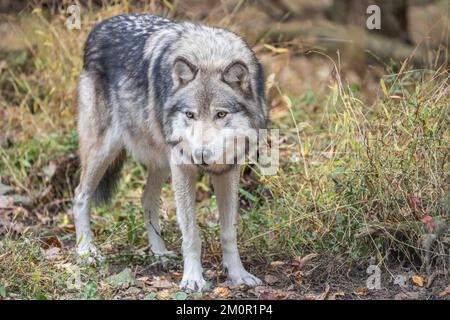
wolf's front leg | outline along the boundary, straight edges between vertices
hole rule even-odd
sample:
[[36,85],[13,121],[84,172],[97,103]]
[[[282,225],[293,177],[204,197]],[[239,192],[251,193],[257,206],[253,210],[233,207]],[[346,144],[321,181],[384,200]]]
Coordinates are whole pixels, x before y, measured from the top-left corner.
[[235,166],[233,169],[220,175],[213,175],[212,180],[218,203],[221,231],[221,237],[223,256],[223,262],[224,266],[227,270],[230,284],[235,285],[243,284],[252,286],[262,284],[261,280],[246,271],[242,264],[239,254],[237,245],[236,228],[236,218],[238,207],[239,168],[239,166]]
[[201,242],[198,229],[196,222],[195,205],[195,187],[197,176],[197,170],[186,166],[173,164],[171,166],[173,190],[174,190],[177,209],[177,218],[182,234],[182,247],[184,262],[184,266],[183,277],[180,285],[182,289],[186,289],[196,291],[201,291],[206,284],[202,274],[203,270],[201,264]]

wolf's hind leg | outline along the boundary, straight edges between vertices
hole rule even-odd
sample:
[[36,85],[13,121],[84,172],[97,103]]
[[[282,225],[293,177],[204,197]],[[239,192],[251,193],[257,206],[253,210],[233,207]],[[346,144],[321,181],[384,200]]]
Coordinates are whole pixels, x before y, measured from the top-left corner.
[[161,236],[161,232],[159,216],[159,210],[161,190],[164,183],[168,176],[168,171],[163,169],[154,168],[149,165],[148,172],[148,176],[145,189],[141,199],[144,211],[144,217],[148,234],[148,239],[151,253],[159,257],[168,257],[175,256],[175,253],[167,250],[163,239]]
[[118,176],[117,172],[120,166],[114,165],[116,160],[123,161],[123,144],[114,132],[110,118],[106,116],[106,109],[101,94],[98,89],[99,85],[98,76],[83,72],[80,78],[78,97],[78,121],[79,149],[81,164],[81,175],[80,182],[75,192],[73,208],[76,232],[77,249],[76,250],[79,257],[87,262],[93,262],[98,259],[99,255],[92,243],[92,238],[90,226],[90,205],[92,199],[107,199],[107,191],[111,191],[114,180]]
[[[101,188],[100,183],[106,180],[105,174],[112,174],[109,169],[114,167],[113,163],[116,160],[121,161],[122,154],[122,148],[120,144],[111,137],[111,133],[107,132],[105,136],[99,138],[88,150],[88,154],[84,154],[84,163],[82,162],[82,170],[80,182],[75,192],[74,209],[74,214],[76,231],[77,247],[77,253],[79,257],[89,263],[95,260],[101,260],[101,258],[92,242],[92,236],[90,226],[90,206],[96,192],[98,192],[97,188]],[[80,146],[82,143],[80,139]]]

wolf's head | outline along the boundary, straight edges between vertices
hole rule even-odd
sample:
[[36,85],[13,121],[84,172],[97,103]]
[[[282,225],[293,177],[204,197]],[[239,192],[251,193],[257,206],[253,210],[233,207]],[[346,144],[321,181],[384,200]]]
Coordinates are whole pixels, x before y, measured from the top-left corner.
[[213,70],[201,69],[182,56],[175,60],[173,67],[174,92],[171,98],[171,106],[166,118],[168,129],[170,133],[169,140],[176,143],[176,151],[184,162],[195,164],[202,167],[207,171],[218,173],[224,172],[234,164],[241,162],[246,150],[256,143],[257,129],[265,126],[265,117],[262,111],[258,112],[256,92],[253,90],[247,65],[241,61],[233,61],[222,70]]
[[246,150],[256,146],[258,129],[265,128],[267,113],[264,90],[264,77],[262,67],[251,50],[241,38],[234,34],[225,30],[188,24],[183,26],[180,38],[174,39],[164,64],[167,72],[161,73],[165,79],[170,73],[170,81],[165,80],[171,89],[167,93],[163,108],[162,121],[166,140],[173,148],[174,153],[184,163],[196,164],[213,173],[222,173],[234,164],[241,163]]

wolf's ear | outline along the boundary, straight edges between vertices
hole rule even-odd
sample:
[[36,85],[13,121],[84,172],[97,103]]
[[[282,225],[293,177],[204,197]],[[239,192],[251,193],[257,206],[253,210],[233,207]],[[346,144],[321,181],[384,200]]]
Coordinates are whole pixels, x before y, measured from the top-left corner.
[[246,95],[251,95],[251,88],[249,71],[247,66],[241,61],[235,61],[228,65],[223,72],[223,81],[228,84],[232,87],[240,90]]
[[195,78],[195,76],[197,72],[197,68],[193,65],[186,59],[182,57],[178,57],[175,61],[173,65],[173,67],[174,79],[176,83],[176,88],[177,86],[186,84]]

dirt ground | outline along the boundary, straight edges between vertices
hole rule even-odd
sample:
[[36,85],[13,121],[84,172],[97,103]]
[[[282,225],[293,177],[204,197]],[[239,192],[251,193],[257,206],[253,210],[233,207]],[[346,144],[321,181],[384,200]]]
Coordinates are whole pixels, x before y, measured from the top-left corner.
[[[210,289],[200,297],[205,300],[221,298],[232,299],[247,299],[276,300],[281,299],[304,300],[377,300],[392,299],[396,300],[439,299],[449,299],[448,278],[446,274],[434,272],[429,276],[416,276],[417,272],[410,268],[401,268],[397,266],[389,269],[380,268],[380,287],[372,287],[370,280],[373,271],[367,272],[367,266],[351,266],[333,257],[315,257],[300,267],[301,263],[297,260],[291,261],[274,261],[269,264],[255,262],[246,264],[249,271],[264,280],[264,284],[253,288],[244,286],[236,287],[228,287],[226,283],[226,276],[222,271],[219,264],[204,263],[205,278],[211,285]],[[164,294],[169,296],[181,279],[182,274],[181,261],[175,262],[158,263],[151,265],[140,264],[130,267],[135,275],[136,279],[140,279],[152,286],[156,286],[158,290],[158,298],[164,298]],[[116,292],[116,298],[125,299],[143,299],[149,293],[142,288],[132,287],[121,289]],[[119,263],[110,265],[111,274],[120,273],[125,267]],[[195,294],[190,294],[187,299],[199,299]],[[146,278],[157,279],[156,282]]]

